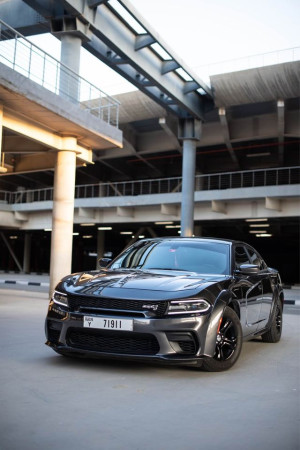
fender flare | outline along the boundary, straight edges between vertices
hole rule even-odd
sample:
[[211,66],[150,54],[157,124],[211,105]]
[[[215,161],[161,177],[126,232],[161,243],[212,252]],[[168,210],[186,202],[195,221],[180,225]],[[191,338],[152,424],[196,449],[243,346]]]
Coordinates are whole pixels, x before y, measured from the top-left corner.
[[276,289],[275,291],[274,289],[272,303],[269,318],[267,324],[265,328],[267,331],[270,327],[272,322],[273,315],[277,300],[280,302],[282,311],[283,313],[283,309],[284,303],[280,295],[279,289]]
[[214,355],[216,344],[217,335],[219,323],[222,316],[224,310],[232,300],[232,294],[230,291],[224,290],[220,292],[220,293],[216,300],[210,317],[209,324],[207,330],[204,349],[202,353],[204,356],[213,357]]

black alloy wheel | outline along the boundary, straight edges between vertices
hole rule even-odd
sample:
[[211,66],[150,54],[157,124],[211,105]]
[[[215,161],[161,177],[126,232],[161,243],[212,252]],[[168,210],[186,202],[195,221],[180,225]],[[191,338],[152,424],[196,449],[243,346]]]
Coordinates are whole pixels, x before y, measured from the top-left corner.
[[281,338],[282,330],[282,305],[279,299],[277,298],[274,305],[272,314],[270,327],[268,331],[262,335],[262,338],[263,342],[274,343],[278,342]]
[[227,370],[235,364],[239,357],[242,346],[242,328],[238,317],[234,310],[229,307],[226,307],[220,320],[219,327],[216,339],[216,344],[214,356],[210,357],[204,359],[201,368],[206,371],[222,371]]

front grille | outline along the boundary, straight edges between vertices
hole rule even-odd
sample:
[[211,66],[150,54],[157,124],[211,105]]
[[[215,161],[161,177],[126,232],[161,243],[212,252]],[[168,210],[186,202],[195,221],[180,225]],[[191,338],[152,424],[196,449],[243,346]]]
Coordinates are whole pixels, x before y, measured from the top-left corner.
[[[68,295],[68,300],[69,306],[72,311],[78,311],[82,308],[86,309],[91,308],[108,311],[112,310],[121,311],[129,311],[135,313],[139,313],[147,311],[152,311],[151,307],[155,305],[158,309],[152,313],[157,317],[161,317],[165,314],[167,307],[167,301],[153,301],[133,300],[121,299],[98,297],[94,296],[94,297],[75,295]],[[149,309],[146,308],[149,304]]]
[[134,355],[155,355],[159,350],[159,344],[155,336],[150,334],[142,333],[121,332],[111,331],[87,330],[70,328],[67,333],[66,341],[68,346],[80,349],[105,353],[110,353]]

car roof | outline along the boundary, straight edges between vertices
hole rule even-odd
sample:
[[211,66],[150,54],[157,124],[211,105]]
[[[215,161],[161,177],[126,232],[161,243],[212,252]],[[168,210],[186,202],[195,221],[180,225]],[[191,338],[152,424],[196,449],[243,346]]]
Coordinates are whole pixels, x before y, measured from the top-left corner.
[[179,236],[162,236],[164,237],[146,238],[138,242],[145,241],[153,241],[153,242],[157,241],[166,240],[189,241],[202,241],[219,242],[231,245],[239,243],[240,244],[245,244],[244,242],[228,239],[211,237],[207,237],[195,236],[191,237]]

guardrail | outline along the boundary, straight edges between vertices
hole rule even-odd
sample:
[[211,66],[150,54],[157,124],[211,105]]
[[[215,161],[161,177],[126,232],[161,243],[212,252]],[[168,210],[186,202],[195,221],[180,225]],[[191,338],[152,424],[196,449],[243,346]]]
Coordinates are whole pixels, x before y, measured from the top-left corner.
[[69,68],[38,47],[0,19],[0,62],[4,64],[52,92],[63,97],[67,100],[77,104],[82,109],[104,121],[118,128],[119,116],[119,102],[77,74]]
[[[283,185],[300,184],[300,166],[289,167],[270,169],[263,169],[252,171],[246,171],[219,173],[215,174],[199,175],[195,176],[195,191],[249,188],[260,186],[274,186]],[[94,198],[107,197],[149,195],[181,192],[182,177],[168,178],[143,180],[129,181],[113,183],[103,183],[83,185],[77,185],[75,188],[75,198]],[[0,191],[0,203],[11,204],[53,201],[53,188],[45,188],[47,189],[25,190],[14,192],[4,191]]]

